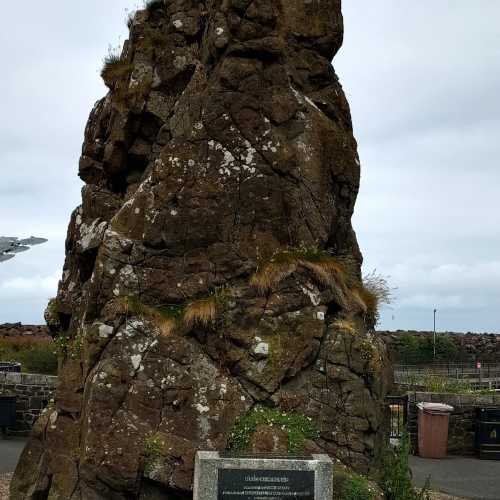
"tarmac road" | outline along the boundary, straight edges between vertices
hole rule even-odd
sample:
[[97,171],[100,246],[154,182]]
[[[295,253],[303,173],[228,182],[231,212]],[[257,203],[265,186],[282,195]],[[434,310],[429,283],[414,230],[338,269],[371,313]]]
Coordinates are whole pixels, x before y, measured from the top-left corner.
[[22,438],[8,437],[4,439],[0,435],[0,474],[12,472],[14,471],[26,443],[26,438]]
[[466,457],[450,457],[438,460],[415,457],[410,457],[410,464],[412,469],[415,486],[423,487],[427,478],[431,477],[431,489],[469,499],[480,500],[500,500],[500,461],[489,461]]

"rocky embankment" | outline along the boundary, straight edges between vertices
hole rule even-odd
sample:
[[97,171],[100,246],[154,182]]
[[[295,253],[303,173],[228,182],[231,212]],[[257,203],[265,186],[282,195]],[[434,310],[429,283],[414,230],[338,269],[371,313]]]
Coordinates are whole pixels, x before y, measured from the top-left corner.
[[11,337],[49,337],[48,328],[44,325],[24,325],[21,323],[5,323],[0,325],[0,338]]
[[[458,361],[471,362],[480,361],[484,363],[500,363],[500,335],[488,333],[473,333],[439,332],[438,337],[445,337],[453,342],[457,349],[457,358],[449,361]],[[394,360],[398,362],[398,354],[402,341],[405,336],[413,336],[419,338],[433,338],[433,332],[423,331],[401,330],[395,331],[381,331],[377,333],[385,340]]]

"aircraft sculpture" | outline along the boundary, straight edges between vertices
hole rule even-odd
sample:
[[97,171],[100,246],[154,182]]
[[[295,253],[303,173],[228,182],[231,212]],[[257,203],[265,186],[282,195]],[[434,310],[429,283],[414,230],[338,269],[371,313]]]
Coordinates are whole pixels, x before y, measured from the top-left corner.
[[0,262],[4,262],[13,258],[19,253],[29,250],[31,246],[42,244],[48,241],[47,239],[32,236],[28,238],[22,239],[15,237],[4,237],[0,236]]

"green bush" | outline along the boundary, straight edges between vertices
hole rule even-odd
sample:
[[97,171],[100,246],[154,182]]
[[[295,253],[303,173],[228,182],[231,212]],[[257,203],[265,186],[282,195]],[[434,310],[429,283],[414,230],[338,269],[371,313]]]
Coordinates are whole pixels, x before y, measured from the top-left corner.
[[48,339],[13,338],[11,339],[2,339],[0,342],[0,361],[21,363],[23,372],[53,375],[57,374],[58,361],[53,342]]
[[346,476],[341,487],[342,500],[372,500],[375,498],[375,494],[367,479],[361,475],[355,474],[350,474]]
[[410,444],[409,438],[406,434],[400,441],[399,446],[393,449],[387,450],[384,454],[380,481],[380,485],[384,493],[387,500],[429,500],[429,496],[427,490],[427,486],[419,493],[413,486],[412,481],[411,470],[409,466]]
[[[434,344],[432,336],[420,336],[409,334],[401,336],[394,345],[395,352],[398,362],[408,364],[427,364],[434,362]],[[436,361],[447,362],[455,361],[459,359],[459,350],[456,344],[448,336],[438,335],[436,338]]]

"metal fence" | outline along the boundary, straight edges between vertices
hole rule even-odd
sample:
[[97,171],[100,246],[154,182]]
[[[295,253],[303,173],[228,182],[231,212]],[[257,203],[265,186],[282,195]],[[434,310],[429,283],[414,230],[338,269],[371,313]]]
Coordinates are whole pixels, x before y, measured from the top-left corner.
[[395,365],[394,370],[395,374],[422,374],[429,373],[456,378],[500,378],[500,363],[481,363],[479,367],[476,363],[435,363],[437,364],[421,365],[403,364]]
[[394,378],[396,383],[414,389],[424,388],[429,385],[429,381],[433,385],[437,385],[441,382],[444,387],[447,384],[451,386],[455,385],[458,390],[462,385],[464,390],[469,390],[473,391],[482,390],[500,390],[500,364],[496,363],[483,363],[479,364],[469,363],[440,363],[428,365],[396,365],[394,369]]

